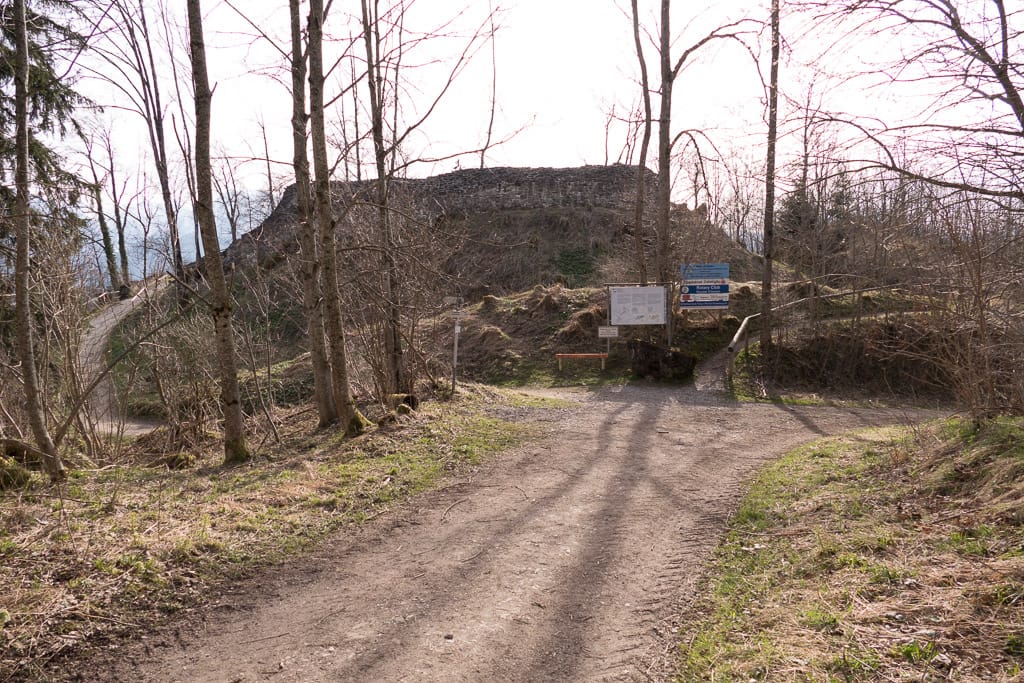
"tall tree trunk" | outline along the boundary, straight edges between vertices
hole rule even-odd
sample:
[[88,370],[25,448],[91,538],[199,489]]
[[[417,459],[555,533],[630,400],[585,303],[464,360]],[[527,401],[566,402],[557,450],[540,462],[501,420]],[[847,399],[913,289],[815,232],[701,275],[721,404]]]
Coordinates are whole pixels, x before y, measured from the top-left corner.
[[105,258],[110,290],[118,290],[120,283],[119,270],[115,253],[109,225],[103,206],[103,183],[97,170],[94,148],[94,138],[83,136],[82,139],[85,144],[89,168],[93,182],[91,188],[96,208],[96,214],[101,236],[101,242]]
[[327,159],[323,87],[325,79],[323,67],[322,42],[324,13],[322,0],[310,0],[310,14],[308,24],[308,42],[311,132],[315,179],[316,213],[319,224],[322,269],[321,282],[324,305],[325,330],[329,344],[333,395],[344,435],[354,435],[363,431],[367,423],[355,405],[348,376],[346,342],[339,291],[335,232],[336,222],[333,214],[330,187],[330,170]]
[[[362,134],[360,128],[360,101],[358,95],[358,88],[351,88],[353,108],[352,111],[353,135],[355,156],[355,173],[357,182],[362,180],[362,159],[361,146],[359,142],[362,138]],[[356,59],[354,53],[350,56],[350,65],[351,81],[356,84],[358,77]],[[350,37],[350,42],[354,44],[354,40]]]
[[778,91],[780,48],[780,33],[779,0],[772,0],[771,9],[771,38],[772,42],[769,93],[769,112],[766,169],[766,183],[763,242],[764,269],[763,273],[760,342],[763,359],[772,344],[772,275],[773,263],[775,208],[775,175],[777,131]]
[[118,252],[120,262],[121,282],[127,285],[131,285],[131,280],[125,233],[125,218],[121,213],[120,200],[123,195],[118,190],[114,158],[111,139],[111,134],[108,129],[104,136],[106,154],[109,164],[108,170],[110,183],[111,196],[113,200],[113,215],[115,226],[117,232]]
[[303,49],[299,0],[289,0],[291,27],[292,124],[293,142],[293,162],[300,229],[301,277],[304,310],[306,315],[314,382],[314,395],[318,412],[319,424],[321,428],[338,421],[338,413],[332,390],[332,377],[325,336],[320,280],[321,275],[317,246],[317,231],[312,208],[309,161],[307,153],[306,64]]
[[211,288],[212,308],[218,364],[220,371],[221,399],[224,417],[224,447],[226,464],[246,461],[251,457],[246,445],[238,382],[230,300],[224,273],[213,207],[212,171],[210,158],[211,94],[208,77],[200,5],[200,0],[187,0],[187,6],[192,72],[195,91],[195,154],[196,212],[205,251],[206,276]]
[[101,235],[101,239],[104,252],[111,290],[117,290],[120,285],[120,272],[115,254],[109,226],[103,209],[102,188],[94,167],[92,170],[94,181],[92,188],[97,209],[97,217]]
[[661,0],[660,62],[661,76],[661,91],[659,123],[657,210],[657,233],[656,264],[657,276],[660,282],[667,283],[671,278],[669,261],[671,246],[670,223],[671,171],[671,117],[672,91],[675,75],[671,59],[670,0]]
[[652,116],[648,73],[641,40],[638,10],[638,0],[632,0],[633,29],[636,52],[640,68],[644,120],[643,125],[643,134],[637,171],[636,198],[634,218],[634,242],[640,285],[647,286],[647,269],[644,248],[644,207],[646,196],[646,164],[651,136]]
[[23,379],[26,412],[45,469],[52,481],[62,481],[66,476],[66,470],[47,428],[40,398],[32,331],[34,327],[30,305],[30,240],[31,232],[29,210],[29,137],[28,114],[29,88],[29,59],[25,0],[14,0],[15,48],[15,107],[16,141],[15,178],[16,194],[14,206],[14,217],[16,241],[15,279],[15,302],[16,338]]
[[[269,146],[266,131],[266,126],[261,123],[261,130],[264,149],[264,159],[266,163],[267,192],[268,208],[268,214],[273,211],[277,204],[277,201],[274,190],[274,182],[269,151]],[[300,41],[299,53],[301,57],[301,39]]]
[[496,29],[494,13],[493,0],[488,0],[491,56],[491,74],[490,105],[488,125],[485,140],[480,151],[480,169],[485,168],[486,160],[486,155],[491,146],[497,105],[497,75],[496,42]]
[[399,303],[397,299],[399,291],[395,253],[397,248],[394,237],[389,207],[389,173],[387,167],[388,152],[383,137],[383,104],[380,89],[380,58],[377,42],[377,22],[370,19],[369,0],[361,0],[364,40],[367,62],[367,81],[370,99],[371,125],[377,176],[375,182],[379,232],[383,242],[382,257],[382,288],[385,315],[384,344],[387,373],[383,390],[385,394],[409,393],[404,370]]

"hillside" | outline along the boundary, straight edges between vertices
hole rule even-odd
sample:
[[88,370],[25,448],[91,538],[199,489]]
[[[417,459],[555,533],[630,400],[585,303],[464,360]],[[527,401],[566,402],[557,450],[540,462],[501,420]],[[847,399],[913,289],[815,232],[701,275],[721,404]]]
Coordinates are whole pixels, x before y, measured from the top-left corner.
[[[430,258],[442,277],[453,279],[455,289],[473,300],[486,293],[501,294],[528,289],[534,285],[560,283],[575,287],[635,280],[633,220],[637,172],[636,166],[614,165],[571,168],[508,168],[466,169],[422,179],[395,179],[391,184],[392,203],[400,208],[408,245],[431,243]],[[679,261],[731,261],[736,279],[756,277],[757,259],[706,220],[703,208],[673,207],[675,257]],[[298,252],[296,191],[293,185],[285,191],[277,207],[261,225],[229,246],[225,254],[231,265],[273,267]],[[365,244],[366,225],[372,220],[368,204],[368,180],[334,184],[334,198],[343,242],[349,247]],[[654,188],[657,176],[650,171],[646,180],[648,216],[645,232],[648,263],[652,263]]]

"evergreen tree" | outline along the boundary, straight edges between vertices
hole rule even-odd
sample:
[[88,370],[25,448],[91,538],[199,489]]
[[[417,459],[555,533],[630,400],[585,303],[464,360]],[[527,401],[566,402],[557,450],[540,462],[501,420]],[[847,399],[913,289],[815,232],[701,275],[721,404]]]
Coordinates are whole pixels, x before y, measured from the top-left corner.
[[[29,161],[33,171],[33,182],[37,187],[44,186],[50,191],[60,191],[66,199],[76,199],[83,185],[79,178],[62,167],[63,159],[41,139],[40,134],[63,136],[76,125],[73,116],[77,108],[89,104],[88,100],[76,92],[66,78],[62,80],[67,64],[85,49],[86,39],[71,27],[75,11],[70,0],[35,0],[34,7],[26,7],[26,25],[28,37],[28,69]],[[15,103],[14,92],[16,33],[12,0],[0,0],[0,205],[6,210],[14,200],[13,181],[15,153]],[[9,238],[9,225],[0,221],[0,239]],[[75,204],[73,200],[60,204]]]
[[[86,39],[70,27],[75,12],[70,0],[38,0],[25,8],[28,45],[27,111],[28,115],[28,153],[32,222],[38,226],[44,215],[48,217],[46,229],[64,239],[79,239],[76,229],[83,224],[75,209],[85,184],[78,176],[65,170],[63,158],[47,144],[45,137],[60,137],[77,128],[73,115],[79,107],[90,104],[89,100],[75,91],[65,77],[68,63],[79,55],[86,45]],[[0,0],[0,217],[0,292],[13,293],[11,278],[16,248],[11,212],[15,202],[16,116],[15,89],[16,39],[17,35],[13,0]]]

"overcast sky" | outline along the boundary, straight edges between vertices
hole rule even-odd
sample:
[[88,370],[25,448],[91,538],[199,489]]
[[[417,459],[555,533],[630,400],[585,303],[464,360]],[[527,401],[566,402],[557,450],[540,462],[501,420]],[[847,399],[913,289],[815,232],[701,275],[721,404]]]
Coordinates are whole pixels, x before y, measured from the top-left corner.
[[[616,161],[626,140],[625,124],[612,124],[606,145],[605,126],[611,113],[624,118],[639,96],[631,24],[619,0],[505,0],[501,5],[496,45],[498,103],[494,137],[512,139],[487,153],[487,165],[569,166]],[[257,120],[265,121],[274,133],[272,155],[284,160],[290,159],[289,104],[286,89],[250,72],[277,60],[273,50],[244,36],[252,32],[227,5],[209,2],[208,40],[212,77],[218,83],[214,101],[215,135],[234,150],[250,143],[257,152],[263,141],[254,139]],[[713,45],[700,54],[677,85],[675,100],[677,128],[718,129],[731,140],[763,132],[749,129],[763,119],[763,93],[753,61],[736,46]],[[425,126],[423,133],[409,140],[409,155],[442,157],[479,146],[484,139],[489,113],[491,81],[491,50],[487,45],[479,51]],[[682,48],[697,40],[716,23],[747,8],[757,13],[760,3],[738,0],[699,8],[693,2],[677,2],[678,45]],[[409,55],[409,63],[424,62],[436,56],[441,62],[433,67],[407,71],[410,98],[432,99],[444,70],[466,42],[457,38],[424,45]],[[439,25],[467,6],[464,0],[417,0],[408,24],[426,28]],[[284,38],[287,25],[276,0],[235,3],[268,32]],[[474,0],[456,26],[464,31],[481,23],[489,3]],[[478,158],[470,157],[412,169],[418,175],[480,164]],[[654,27],[654,2],[640,3],[649,26]],[[345,32],[341,15],[330,17],[327,28]],[[647,44],[647,57],[653,71],[657,69],[657,53]],[[348,9],[339,2],[334,11]]]
[[[628,138],[626,125],[609,117],[627,117],[639,98],[638,70],[626,0],[414,0],[406,20],[407,39],[444,25],[449,37],[421,42],[404,58],[402,105],[406,121],[415,118],[437,94],[449,69],[475,29],[487,30],[486,15],[491,4],[499,8],[496,40],[497,102],[493,139],[510,139],[488,151],[487,166],[572,166],[616,162]],[[262,123],[265,127],[275,174],[287,184],[291,154],[289,77],[281,50],[289,51],[287,8],[281,0],[204,0],[209,69],[215,87],[213,103],[215,154],[222,150],[237,159],[236,169],[252,189],[265,188],[265,163],[243,159],[263,157]],[[677,0],[673,4],[673,59],[715,27],[747,16],[745,48],[733,41],[715,41],[695,54],[675,84],[672,129],[702,131],[702,154],[757,166],[764,160],[765,94],[757,64],[767,73],[767,39],[757,22],[768,20],[767,0]],[[782,131],[793,132],[799,125],[793,102],[813,93],[814,105],[864,116],[891,117],[898,109],[913,111],[906,87],[893,88],[885,73],[850,79],[857,70],[879,65],[914,47],[860,35],[841,41],[806,16],[784,15]],[[402,145],[407,157],[440,159],[410,167],[409,175],[421,176],[480,165],[479,155],[451,156],[481,146],[489,117],[492,66],[490,45],[483,43],[421,130]],[[147,144],[135,119],[110,107],[107,114],[115,120],[115,143],[126,171],[144,161]],[[358,28],[352,3],[336,2],[327,23],[334,55]],[[644,32],[656,33],[658,0],[639,0]],[[658,87],[658,56],[650,33],[643,42],[654,88]],[[799,138],[792,134],[782,138],[781,183],[785,190],[786,162]],[[328,87],[329,97],[350,81],[349,64],[342,63]],[[183,28],[179,27],[180,76],[188,77]],[[86,83],[100,103],[111,104],[101,85]],[[163,84],[165,99],[174,97],[169,80]],[[688,201],[686,190],[677,188],[677,201]]]

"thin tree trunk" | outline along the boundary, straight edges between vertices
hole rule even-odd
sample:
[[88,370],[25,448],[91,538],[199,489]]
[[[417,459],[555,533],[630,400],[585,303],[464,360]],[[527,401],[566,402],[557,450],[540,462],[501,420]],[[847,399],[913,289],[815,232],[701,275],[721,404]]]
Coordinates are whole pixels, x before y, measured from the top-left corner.
[[111,290],[118,290],[120,285],[119,270],[109,227],[103,207],[101,183],[90,160],[94,180],[93,189],[94,199],[96,203],[98,220]]
[[324,80],[322,49],[322,36],[324,15],[323,0],[310,0],[310,14],[308,24],[308,41],[311,131],[315,180],[316,214],[319,222],[322,270],[321,277],[325,325],[331,356],[332,390],[344,435],[354,435],[363,431],[367,423],[355,405],[348,376],[346,341],[339,292],[335,232],[336,222],[333,214],[330,190],[330,171],[327,158],[323,88]]
[[336,422],[338,414],[332,391],[332,377],[325,336],[320,280],[320,265],[317,251],[317,229],[314,220],[310,190],[310,174],[307,150],[306,77],[306,64],[303,49],[299,0],[289,0],[291,23],[291,47],[292,103],[293,162],[300,229],[301,277],[304,310],[306,315],[314,382],[314,396],[317,407],[320,429]]
[[766,183],[763,244],[764,267],[762,285],[762,295],[760,345],[763,359],[771,346],[772,338],[772,278],[774,239],[775,176],[777,129],[779,65],[780,51],[779,0],[772,0],[771,9],[771,36],[772,42],[769,93],[769,112],[766,169]]
[[671,243],[670,232],[671,163],[671,111],[673,82],[675,76],[671,59],[670,0],[661,0],[660,64],[661,72],[661,91],[659,123],[657,214],[657,233],[656,265],[657,275],[660,282],[668,282],[671,278],[669,263]]
[[210,158],[211,92],[208,79],[200,4],[200,0],[188,0],[187,9],[190,39],[192,72],[195,91],[195,176],[197,192],[196,211],[205,250],[206,276],[211,288],[213,317],[218,364],[220,369],[221,398],[224,416],[224,447],[226,464],[246,461],[251,457],[245,443],[244,426],[238,387],[237,364],[231,318],[230,298],[224,274],[213,208],[212,168]]
[[29,137],[28,114],[29,88],[29,60],[25,0],[14,0],[15,48],[15,112],[16,138],[14,223],[16,236],[15,297],[16,340],[22,369],[26,413],[46,472],[55,483],[66,478],[66,470],[48,430],[40,397],[32,330],[33,326],[29,287],[30,252],[29,181]]
[[126,285],[131,285],[131,280],[125,234],[125,220],[121,213],[120,200],[123,195],[118,191],[114,158],[112,149],[111,134],[108,129],[104,136],[104,141],[109,167],[110,188],[113,201],[113,216],[117,233],[118,249],[121,273],[121,282]]
[[[268,201],[268,214],[273,211],[276,206],[277,202],[274,192],[274,188],[273,175],[271,166],[271,162],[269,154],[269,146],[266,131],[266,126],[261,123],[261,130],[264,147],[264,158],[266,165],[266,169]],[[300,43],[300,55],[301,53],[301,41]],[[237,237],[232,238],[237,240]]]
[[635,46],[641,74],[641,89],[644,108],[643,134],[638,164],[634,221],[634,241],[640,285],[647,286],[647,269],[644,248],[644,205],[646,197],[646,162],[651,137],[652,117],[648,71],[643,51],[639,27],[638,0],[632,0],[633,27]]
[[383,243],[382,258],[383,262],[382,285],[385,312],[384,341],[387,374],[383,394],[409,393],[405,375],[400,325],[400,315],[395,254],[396,247],[389,209],[389,175],[387,167],[387,153],[383,136],[383,105],[380,91],[379,52],[376,45],[375,23],[371,21],[368,0],[362,0],[362,17],[367,66],[367,83],[369,92],[372,136],[374,147],[377,179],[375,183],[378,214],[378,225]]
[[480,169],[485,168],[486,160],[486,154],[491,146],[496,109],[497,85],[496,42],[496,30],[494,16],[493,0],[489,0],[489,16],[491,51],[491,83],[489,119],[485,141],[480,151]]
[[[359,115],[360,105],[358,94],[358,88],[351,88],[353,105],[352,116],[354,138],[355,164],[355,178],[357,182],[362,180],[362,158],[360,141],[362,138],[360,127],[360,119]],[[351,82],[356,83],[358,78],[355,55],[353,53],[350,59]],[[350,35],[350,43],[353,42]]]

